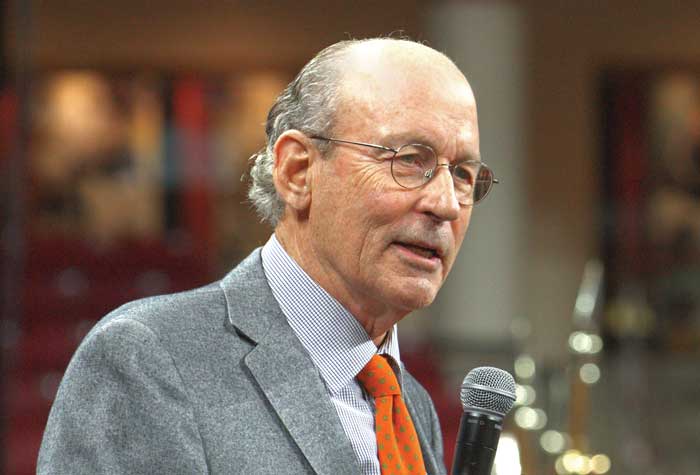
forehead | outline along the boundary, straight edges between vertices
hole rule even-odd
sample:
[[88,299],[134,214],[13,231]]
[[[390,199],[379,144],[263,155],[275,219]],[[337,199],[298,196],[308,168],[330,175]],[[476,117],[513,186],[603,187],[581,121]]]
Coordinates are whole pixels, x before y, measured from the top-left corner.
[[454,64],[441,54],[420,45],[411,45],[408,50],[366,48],[355,52],[347,60],[343,73],[340,110],[336,119],[336,132],[353,133],[355,139],[382,140],[384,145],[397,146],[410,141],[425,143],[439,150],[449,147],[478,148],[478,132],[475,100],[469,84]]

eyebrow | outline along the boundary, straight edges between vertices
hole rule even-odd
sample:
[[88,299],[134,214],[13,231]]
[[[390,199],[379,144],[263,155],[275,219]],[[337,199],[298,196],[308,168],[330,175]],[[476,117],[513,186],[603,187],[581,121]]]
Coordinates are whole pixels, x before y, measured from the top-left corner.
[[[378,143],[395,149],[404,145],[411,144],[418,144],[427,145],[437,152],[438,152],[438,148],[431,136],[418,132],[406,133],[402,132],[385,135]],[[481,157],[480,154],[474,154],[469,151],[467,153],[461,154],[455,162],[472,161],[481,161]]]

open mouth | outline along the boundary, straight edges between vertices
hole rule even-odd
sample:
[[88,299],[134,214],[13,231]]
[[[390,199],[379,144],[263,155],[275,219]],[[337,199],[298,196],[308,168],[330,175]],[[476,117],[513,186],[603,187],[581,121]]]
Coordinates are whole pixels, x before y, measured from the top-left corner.
[[437,251],[434,249],[412,244],[398,242],[397,244],[413,253],[418,255],[427,259],[431,259],[439,257]]

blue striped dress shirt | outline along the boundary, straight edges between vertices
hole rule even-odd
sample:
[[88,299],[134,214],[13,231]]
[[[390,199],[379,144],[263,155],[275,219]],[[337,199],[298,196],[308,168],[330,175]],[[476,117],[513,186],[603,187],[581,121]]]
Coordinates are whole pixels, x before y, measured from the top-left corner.
[[382,346],[378,349],[358,321],[334,298],[314,281],[287,253],[273,234],[262,250],[262,259],[264,271],[273,293],[291,327],[310,356],[325,383],[332,402],[339,416],[342,427],[350,441],[363,473],[367,475],[381,475],[377,455],[373,402],[354,378],[377,352],[390,356],[393,360],[392,365],[401,384],[401,367],[398,342],[396,335],[396,325],[392,328]]

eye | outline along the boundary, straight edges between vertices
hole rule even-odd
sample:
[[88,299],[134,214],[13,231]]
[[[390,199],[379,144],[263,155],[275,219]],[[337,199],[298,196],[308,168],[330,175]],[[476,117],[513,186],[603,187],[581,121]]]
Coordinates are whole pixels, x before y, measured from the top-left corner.
[[406,153],[402,152],[398,154],[394,159],[399,166],[423,168],[424,160],[422,156],[418,153],[406,152]]
[[421,170],[428,169],[433,167],[434,155],[431,149],[418,145],[405,145],[399,149],[394,159],[395,164],[403,168]]
[[412,144],[401,147],[397,152],[392,161],[392,174],[396,182],[400,185],[407,188],[414,188],[420,186],[430,179],[436,163],[435,155],[431,148],[418,144]]
[[475,178],[477,171],[478,166],[474,166],[474,164],[467,163],[463,163],[456,166],[453,172],[453,178],[455,183],[459,183],[466,186],[470,186],[474,184]]

